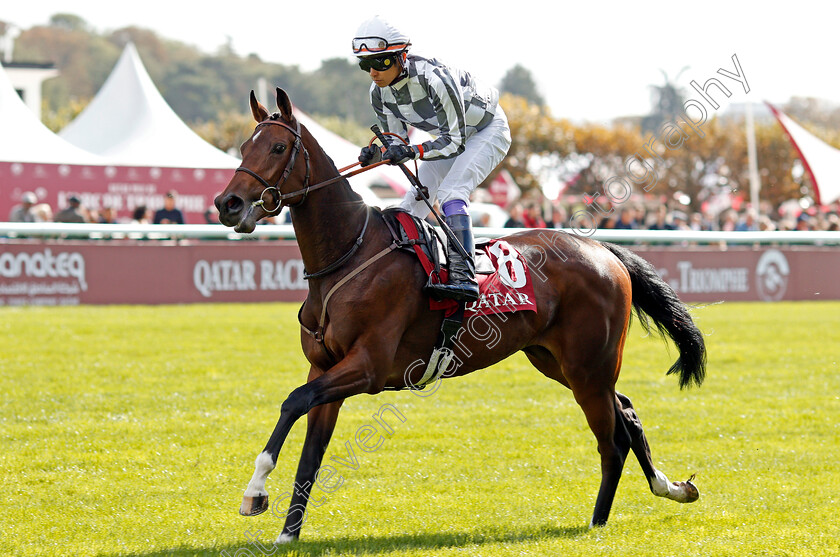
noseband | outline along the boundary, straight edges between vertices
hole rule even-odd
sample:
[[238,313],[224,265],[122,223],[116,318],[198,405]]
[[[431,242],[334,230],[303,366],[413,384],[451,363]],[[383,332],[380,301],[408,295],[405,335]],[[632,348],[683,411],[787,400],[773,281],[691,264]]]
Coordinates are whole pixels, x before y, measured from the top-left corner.
[[[281,175],[273,186],[257,173],[243,166],[237,167],[236,172],[245,172],[259,181],[264,187],[257,201],[252,202],[252,207],[261,206],[270,214],[277,213],[282,209],[284,200],[303,195],[302,199],[296,203],[287,206],[292,207],[302,204],[310,190],[309,180],[310,176],[310,167],[309,154],[301,139],[300,130],[300,123],[296,122],[296,129],[283,122],[273,119],[260,122],[256,127],[268,125],[279,125],[294,134],[295,138],[290,159]],[[306,172],[302,189],[283,194],[280,189],[288,178],[293,170],[298,154],[302,147],[306,166]],[[276,206],[274,210],[269,211],[265,206],[265,196],[267,192],[271,195]]]

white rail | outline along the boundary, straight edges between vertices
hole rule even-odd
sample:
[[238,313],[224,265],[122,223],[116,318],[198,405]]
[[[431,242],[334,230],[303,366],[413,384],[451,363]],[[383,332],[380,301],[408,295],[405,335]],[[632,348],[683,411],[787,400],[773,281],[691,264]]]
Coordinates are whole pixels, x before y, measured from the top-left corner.
[[[5,239],[25,238],[108,239],[226,239],[230,240],[253,239],[296,239],[292,225],[260,225],[251,235],[239,234],[221,225],[150,225],[128,224],[76,224],[54,223],[0,223],[0,243]],[[598,229],[590,237],[597,240],[618,243],[674,244],[690,243],[697,244],[788,244],[811,245],[840,245],[840,232],[832,231],[715,232],[683,231],[620,230]],[[512,228],[477,228],[473,231],[477,237],[499,237],[525,230]],[[560,229],[568,233],[581,235],[579,230]]]

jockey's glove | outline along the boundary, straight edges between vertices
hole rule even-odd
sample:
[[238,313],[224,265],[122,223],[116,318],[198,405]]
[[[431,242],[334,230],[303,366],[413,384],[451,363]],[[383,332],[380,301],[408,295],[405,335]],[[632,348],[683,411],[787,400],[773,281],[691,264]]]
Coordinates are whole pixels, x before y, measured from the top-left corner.
[[415,160],[420,157],[420,151],[415,146],[402,144],[391,144],[383,155],[383,159],[389,160],[389,164],[394,165],[402,164],[411,160]]
[[361,149],[358,159],[362,167],[364,167],[382,160],[382,153],[381,149],[377,144],[372,146],[366,146]]

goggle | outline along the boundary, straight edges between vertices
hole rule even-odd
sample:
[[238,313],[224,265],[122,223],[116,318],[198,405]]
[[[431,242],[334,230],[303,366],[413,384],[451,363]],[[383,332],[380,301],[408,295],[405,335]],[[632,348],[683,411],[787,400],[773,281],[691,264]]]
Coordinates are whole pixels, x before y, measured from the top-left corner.
[[390,49],[405,47],[403,43],[391,45],[383,37],[370,36],[368,37],[357,37],[353,39],[353,48],[354,54],[358,55],[365,51],[371,53],[384,52]]
[[373,57],[361,58],[359,61],[359,66],[363,71],[368,72],[372,69],[382,72],[387,70],[394,66],[396,60],[394,56],[387,56],[385,57]]

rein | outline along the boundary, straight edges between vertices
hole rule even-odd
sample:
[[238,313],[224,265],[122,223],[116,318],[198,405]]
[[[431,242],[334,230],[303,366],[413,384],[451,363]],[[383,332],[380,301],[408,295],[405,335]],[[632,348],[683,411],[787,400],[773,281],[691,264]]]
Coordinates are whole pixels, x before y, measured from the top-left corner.
[[[286,123],[276,120],[266,120],[255,126],[258,128],[265,125],[278,125],[293,133],[295,137],[292,154],[283,172],[274,185],[270,185],[268,181],[255,172],[243,166],[238,167],[234,172],[243,172],[257,179],[264,187],[257,201],[252,202],[252,207],[260,206],[270,215],[278,213],[283,207],[283,201],[302,195],[302,199],[296,203],[286,205],[292,208],[303,203],[310,191],[314,191],[369,170],[388,163],[388,161],[384,160],[344,174],[340,173],[360,164],[357,162],[339,170],[340,175],[314,185],[309,185],[310,173],[310,159],[308,151],[301,141],[300,123],[296,121],[297,127],[293,128]],[[301,189],[287,193],[281,193],[280,189],[284,184],[293,170],[299,152],[302,147],[306,166],[306,175]],[[268,191],[272,195],[276,208],[272,210],[267,209],[265,205],[265,195]]]
[[[303,196],[301,200],[286,206],[293,207],[301,205],[306,199],[309,192],[320,189],[379,166],[388,162],[384,160],[344,174],[342,173],[362,163],[354,163],[339,170],[339,175],[314,185],[309,185],[310,173],[310,159],[308,151],[302,141],[299,120],[294,128],[284,122],[277,120],[274,114],[271,118],[257,124],[257,128],[266,125],[278,125],[290,131],[296,138],[292,148],[292,153],[286,166],[276,183],[272,185],[257,173],[243,166],[237,167],[236,172],[243,172],[253,177],[261,183],[264,187],[257,201],[252,202],[251,207],[261,206],[269,215],[278,213],[282,208],[285,200],[299,196]],[[368,208],[362,230],[349,251],[322,270],[310,273],[304,269],[303,279],[308,280],[323,277],[341,268],[360,248],[370,219],[370,211]],[[281,193],[280,190],[292,172],[301,148],[306,162],[306,171],[303,188],[287,193]],[[267,209],[265,205],[267,192],[271,195],[276,206],[274,210]]]
[[367,208],[365,221],[360,234],[353,245],[350,250],[341,257],[325,268],[319,271],[312,273],[308,273],[304,268],[303,278],[306,280],[323,277],[331,273],[339,268],[343,265],[354,255],[361,245],[370,219],[370,208]]

